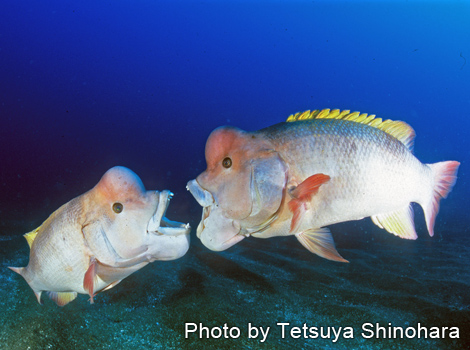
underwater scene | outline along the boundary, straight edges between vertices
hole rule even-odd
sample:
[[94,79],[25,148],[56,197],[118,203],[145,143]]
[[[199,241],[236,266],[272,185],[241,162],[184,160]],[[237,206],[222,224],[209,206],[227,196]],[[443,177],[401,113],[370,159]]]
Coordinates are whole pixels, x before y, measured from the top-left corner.
[[0,281],[0,349],[470,349],[470,260],[468,163],[470,119],[470,1],[191,1],[187,0],[89,1],[5,1],[0,2]]

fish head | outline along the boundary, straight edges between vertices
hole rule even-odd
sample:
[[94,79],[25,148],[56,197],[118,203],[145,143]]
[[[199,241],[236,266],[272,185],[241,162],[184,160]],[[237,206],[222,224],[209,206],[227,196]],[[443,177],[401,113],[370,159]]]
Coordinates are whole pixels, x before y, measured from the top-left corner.
[[207,140],[205,152],[207,169],[196,178],[188,183],[187,188],[203,208],[202,218],[196,233],[204,245],[213,250],[220,251],[226,249],[242,240],[246,236],[266,228],[276,217],[283,199],[287,173],[286,166],[269,141],[260,134],[256,133],[249,133],[234,127],[222,127],[213,131]]
[[130,259],[140,255],[145,256],[147,261],[176,259],[184,255],[189,247],[189,235],[190,229],[189,225],[169,220],[165,216],[172,194],[169,190],[160,191],[147,191],[138,175],[124,167],[113,167],[104,174],[100,181],[92,191],[92,201],[88,206],[95,206],[94,217],[90,218],[94,225],[94,238],[101,243],[101,247],[105,246],[110,255],[125,259]]

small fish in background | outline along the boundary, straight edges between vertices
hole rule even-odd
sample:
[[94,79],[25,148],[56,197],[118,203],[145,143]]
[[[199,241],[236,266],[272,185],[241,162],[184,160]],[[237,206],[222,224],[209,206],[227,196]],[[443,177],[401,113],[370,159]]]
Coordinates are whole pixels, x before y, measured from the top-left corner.
[[34,292],[41,305],[41,294],[44,290],[60,307],[77,298],[77,293],[90,294],[92,304],[95,294],[112,288],[129,275],[156,260],[172,260],[182,257],[189,249],[189,225],[168,220],[165,216],[172,195],[170,191],[146,191],[141,179],[133,172],[127,168],[117,166],[107,171],[93,189],[63,205],[51,215],[40,227],[25,235],[31,249],[29,263],[25,268],[9,267],[14,271],[23,276]]
[[197,230],[197,235],[205,246],[216,251],[225,250],[248,236],[262,238],[293,235],[310,251],[330,260],[347,262],[336,250],[330,231],[324,226],[371,216],[374,223],[381,228],[402,238],[416,239],[411,202],[418,202],[424,211],[428,232],[432,236],[440,199],[446,197],[455,183],[459,162],[451,161],[423,165],[411,152],[415,131],[405,122],[387,120],[356,112],[324,109],[292,114],[287,121],[253,132],[248,132],[232,127],[220,127],[213,131],[207,140],[205,152],[207,169],[194,180],[188,182],[187,188],[203,208],[202,218]]

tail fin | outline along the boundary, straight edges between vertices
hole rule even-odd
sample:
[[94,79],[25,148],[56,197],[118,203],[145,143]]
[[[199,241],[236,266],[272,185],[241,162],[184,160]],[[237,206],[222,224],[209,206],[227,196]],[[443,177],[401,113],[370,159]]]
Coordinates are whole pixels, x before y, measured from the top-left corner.
[[24,267],[7,267],[11,270],[17,273],[22,276],[22,272],[24,269]]
[[427,226],[430,236],[434,236],[434,225],[437,214],[439,210],[439,202],[442,198],[446,198],[454,185],[457,178],[456,174],[460,163],[456,161],[447,161],[431,164],[426,164],[431,168],[433,179],[433,193],[427,204],[423,207]]
[[24,273],[25,269],[25,267],[7,267],[11,270],[17,273],[23,277],[33,290],[38,301],[38,303],[42,305],[41,299],[41,295],[42,291],[37,291],[32,288],[30,283],[26,278]]

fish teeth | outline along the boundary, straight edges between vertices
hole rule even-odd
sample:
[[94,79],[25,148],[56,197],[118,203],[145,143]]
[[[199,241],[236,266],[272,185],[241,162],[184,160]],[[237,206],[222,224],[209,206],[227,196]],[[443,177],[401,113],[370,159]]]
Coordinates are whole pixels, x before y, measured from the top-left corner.
[[156,192],[159,197],[159,202],[156,210],[154,214],[150,220],[146,232],[159,235],[168,235],[177,236],[183,233],[189,233],[190,227],[189,223],[185,224],[178,222],[169,220],[166,216],[166,213],[169,206],[170,202],[174,195],[171,191],[165,190],[160,192],[156,190]]
[[156,193],[159,197],[158,205],[156,211],[152,217],[149,221],[147,228],[147,232],[157,232],[161,224],[162,219],[165,215],[169,204],[169,201],[173,193],[167,190],[161,191],[163,192],[156,191]]
[[159,232],[164,235],[178,236],[187,232],[187,228],[185,227],[161,227],[160,229],[159,227]]

